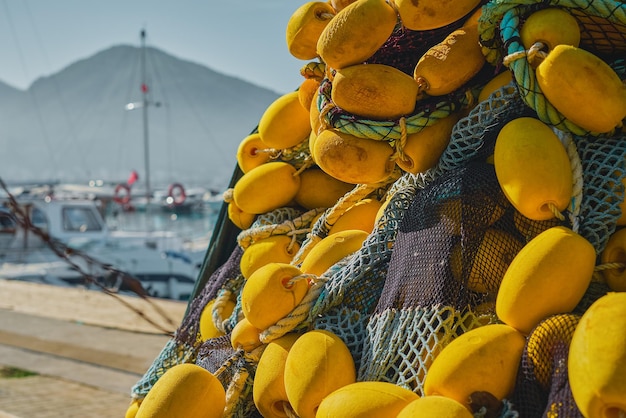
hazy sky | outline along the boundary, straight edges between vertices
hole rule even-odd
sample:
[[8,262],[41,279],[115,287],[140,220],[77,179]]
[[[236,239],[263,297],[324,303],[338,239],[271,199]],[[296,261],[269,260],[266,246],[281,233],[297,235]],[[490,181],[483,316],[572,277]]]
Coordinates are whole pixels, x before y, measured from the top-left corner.
[[164,51],[179,58],[202,64],[216,71],[235,76],[281,93],[295,90],[303,79],[298,70],[306,63],[289,55],[285,41],[285,29],[290,16],[305,1],[279,0],[24,0],[0,0],[0,54],[3,58],[0,64],[0,80],[16,88],[25,89],[37,78],[55,73],[77,60],[86,58],[112,46],[123,44],[139,46],[141,29],[146,28],[146,44]]

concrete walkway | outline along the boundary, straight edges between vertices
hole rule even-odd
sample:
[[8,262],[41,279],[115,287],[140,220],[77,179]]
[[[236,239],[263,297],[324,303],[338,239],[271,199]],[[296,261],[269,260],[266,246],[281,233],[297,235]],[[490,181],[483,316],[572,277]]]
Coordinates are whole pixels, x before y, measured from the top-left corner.
[[[0,368],[12,367],[36,373],[32,376],[0,378],[0,418],[70,418],[75,417],[122,418],[130,402],[130,389],[141,377],[169,339],[160,326],[156,327],[143,320],[123,303],[100,292],[77,289],[69,289],[0,280]],[[187,303],[155,300],[148,304],[160,312],[158,316],[151,313],[153,321],[162,314],[169,316],[169,330],[174,331],[184,314]],[[124,297],[126,303],[142,303],[138,298]],[[52,309],[54,296],[61,297],[57,307]],[[150,312],[147,306],[135,305],[145,314]],[[25,304],[18,301],[28,299]]]

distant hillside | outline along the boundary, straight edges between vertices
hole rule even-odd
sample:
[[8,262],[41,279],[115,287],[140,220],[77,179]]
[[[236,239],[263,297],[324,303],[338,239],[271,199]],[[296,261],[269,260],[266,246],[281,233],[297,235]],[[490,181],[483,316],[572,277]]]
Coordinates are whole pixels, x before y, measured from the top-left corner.
[[[27,91],[16,90],[0,81],[0,177],[8,182],[23,181],[63,181],[86,182],[91,179],[114,181],[125,180],[132,169],[136,169],[141,177],[144,170],[144,139],[142,109],[126,111],[125,104],[142,100],[140,63],[141,49],[130,46],[115,46],[72,64],[54,75],[38,79]],[[236,163],[235,154],[240,141],[254,129],[265,109],[280,94],[236,78],[218,73],[204,66],[180,59],[154,48],[146,48],[146,72],[150,103],[148,109],[151,182],[157,185],[175,182],[218,188],[226,187]]]

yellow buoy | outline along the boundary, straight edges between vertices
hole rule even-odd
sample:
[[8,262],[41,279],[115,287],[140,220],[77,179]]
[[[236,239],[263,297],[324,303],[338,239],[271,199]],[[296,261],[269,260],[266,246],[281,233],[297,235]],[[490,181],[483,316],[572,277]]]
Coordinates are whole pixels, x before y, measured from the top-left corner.
[[276,161],[269,162],[257,167],[244,175],[235,183],[233,190],[233,198],[237,206],[244,212],[251,214],[263,214],[275,209],[289,205],[299,190],[300,184],[300,177],[296,174],[296,170],[294,166],[285,162]]
[[316,99],[320,85],[321,81],[316,78],[305,78],[301,83],[298,89],[299,100],[304,109],[309,112],[314,99]]
[[496,141],[494,153],[494,163],[497,180],[503,192],[512,205],[526,217],[535,220],[547,220],[555,217],[554,210],[562,211],[566,209],[572,196],[573,175],[569,158],[566,150],[554,132],[544,123],[537,119],[529,117],[521,117],[507,123],[499,132]]
[[309,285],[306,279],[294,280],[303,273],[299,268],[285,263],[270,263],[255,271],[247,280],[241,293],[241,302],[243,314],[254,327],[264,330],[273,325],[279,320],[288,315],[302,300],[308,291]]
[[462,404],[469,409],[469,398],[471,394],[478,391],[492,393],[499,401],[510,395],[513,390],[522,353],[525,343],[525,336],[515,329],[505,324],[488,324],[465,332],[450,342],[435,358],[426,375],[424,383],[424,392],[426,396],[439,395],[451,398]]
[[253,390],[253,400],[258,410],[264,418],[288,418],[285,408],[289,403],[285,389],[284,378],[284,372],[286,359],[290,349],[300,335],[296,333],[289,333],[268,343],[261,356],[256,368],[252,390]]
[[333,333],[325,330],[313,330],[305,333],[297,339],[289,351],[285,364],[284,379],[287,396],[289,401],[297,415],[301,418],[314,418],[318,407],[324,398],[337,389],[356,381],[356,371],[354,361],[350,352],[343,340]]
[[412,418],[416,417],[423,418],[473,418],[474,416],[466,407],[454,399],[443,396],[435,395],[423,397],[413,401],[400,411],[396,418]]
[[[216,300],[210,300],[202,311],[199,320],[199,328],[201,340],[204,341],[224,335],[224,333],[217,328],[213,320],[213,307]],[[228,319],[231,315],[235,307],[235,303],[229,299],[225,304],[221,313],[222,320]]]
[[303,60],[310,60],[317,57],[316,45],[321,33],[335,14],[334,8],[326,2],[316,1],[311,1],[303,4],[295,10],[288,21],[286,29],[286,41],[289,52],[296,58]]
[[536,68],[536,77],[538,85],[548,101],[569,120],[580,127],[591,132],[600,133],[609,132],[621,124],[626,115],[626,86],[611,66],[594,54],[584,49],[569,45],[559,44],[554,47],[547,56]]
[[616,263],[619,265],[601,271],[609,287],[614,291],[626,292],[626,269],[622,266],[618,266],[621,264],[626,264],[626,228],[615,231],[611,236],[601,254],[601,258],[602,264],[611,263]]
[[394,417],[408,404],[419,398],[417,394],[406,388],[389,382],[363,381],[346,385],[334,391],[324,398],[320,404],[315,417],[320,418],[353,417],[383,418]]
[[[482,293],[497,293],[501,282],[510,264],[514,258],[523,247],[523,243],[509,233],[495,228],[487,228],[476,252],[469,261],[472,265],[464,267],[469,273],[464,284],[471,290]],[[464,263],[461,243],[457,243],[453,248],[450,255],[450,264],[453,277],[460,281],[464,279],[463,274]]]
[[236,226],[240,229],[244,230],[249,228],[253,224],[255,219],[257,215],[253,214],[247,213],[241,210],[234,201],[229,201],[227,208],[227,212],[229,220]]
[[526,50],[530,49],[535,43],[540,42],[544,45],[543,52],[550,52],[556,45],[563,44],[577,47],[579,46],[581,34],[578,22],[566,8],[554,7],[548,7],[531,13],[525,20],[520,29],[520,37]]
[[309,136],[310,130],[309,112],[303,108],[300,102],[298,91],[293,91],[283,95],[278,98],[268,106],[260,118],[258,126],[258,132],[267,147],[280,150],[293,147],[301,143]]
[[[547,391],[551,388],[553,374],[560,366],[560,361],[554,355],[565,347],[569,347],[575,329],[580,319],[579,315],[568,313],[564,314],[559,314],[548,317],[537,325],[528,336],[526,351],[528,360],[532,367],[532,372],[537,381],[541,384],[543,389]],[[555,364],[555,359],[559,362]]]
[[418,1],[412,0],[391,0],[395,5],[404,26],[410,30],[425,31],[442,27],[460,20],[470,13],[480,2],[480,0],[422,0]]
[[260,336],[261,330],[257,328],[253,325],[244,317],[234,326],[231,332],[230,339],[232,348],[236,350],[240,349],[246,352],[250,352],[261,345]]
[[124,418],[135,418],[141,403],[141,401],[136,399],[131,402],[131,403],[127,409]]
[[322,60],[330,67],[334,69],[340,69],[352,65],[362,63],[372,56],[382,46],[392,33],[397,23],[397,16],[395,10],[384,0],[359,0],[349,5],[338,12],[321,33],[317,45],[317,51]]
[[385,213],[386,210],[389,205],[393,195],[388,195],[385,199],[381,204],[375,216],[374,221],[374,227],[377,227],[376,226]]
[[350,230],[361,230],[368,233],[371,233],[374,227],[376,215],[377,215],[382,203],[375,198],[365,198],[357,202],[347,209],[331,226],[328,234],[331,235],[338,232]]
[[272,263],[282,263],[289,264],[301,246],[289,236],[285,235],[274,235],[256,241],[247,247],[243,252],[240,262],[240,270],[244,278],[247,279],[257,270],[267,264]]
[[137,411],[136,418],[219,418],[223,416],[226,400],[225,390],[220,381],[209,371],[198,365],[185,363],[173,366],[164,373],[151,388]]
[[318,166],[328,174],[344,182],[354,184],[366,184],[377,183],[388,178],[393,171],[395,164],[391,159],[393,150],[386,141],[382,141],[365,138],[360,138],[332,129],[325,129],[320,132],[315,141],[313,153]]
[[302,262],[301,269],[304,273],[320,276],[333,265],[348,256],[359,250],[368,236],[367,232],[360,230],[345,230],[333,234],[326,237],[314,245]]
[[573,334],[569,349],[568,376],[573,397],[582,414],[587,417],[614,418],[626,415],[626,339],[623,334],[626,327],[626,292],[612,292],[596,300],[582,316]]
[[238,146],[236,157],[238,164],[243,173],[245,173],[256,167],[269,161],[270,159],[270,153],[266,144],[261,139],[260,135],[257,133],[253,133],[244,138]]
[[420,173],[434,167],[447,147],[450,141],[451,134],[455,125],[460,118],[460,114],[454,113],[439,120],[432,125],[425,127],[419,132],[408,135],[403,150],[403,155],[396,160],[396,164],[404,171],[414,174]]
[[552,315],[571,312],[581,300],[591,281],[596,261],[596,251],[588,240],[565,226],[557,226],[548,229],[538,235],[526,244],[515,257],[509,266],[501,282],[496,299],[496,313],[502,321],[526,335],[543,320]]
[[420,93],[425,93],[431,96],[441,96],[454,92],[466,83],[482,69],[486,61],[478,41],[478,30],[476,25],[457,29],[449,34],[444,40],[433,46],[420,58],[415,67],[413,76],[418,85]]
[[294,199],[294,201],[306,209],[329,208],[335,205],[337,201],[354,188],[353,184],[346,183],[335,178],[326,173],[318,167],[311,167],[300,173],[301,183],[299,190]]
[[330,3],[337,12],[339,12],[350,4],[354,3],[357,0],[330,0]]
[[356,64],[337,70],[332,81],[331,98],[334,104],[347,112],[365,118],[377,120],[387,120],[400,118],[413,112],[415,108],[418,94],[418,86],[414,78],[392,66],[381,64]]

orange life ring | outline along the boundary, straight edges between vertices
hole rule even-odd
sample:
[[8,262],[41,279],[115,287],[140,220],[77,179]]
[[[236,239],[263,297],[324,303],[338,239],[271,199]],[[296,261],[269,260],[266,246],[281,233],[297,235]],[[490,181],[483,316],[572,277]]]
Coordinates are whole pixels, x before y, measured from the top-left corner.
[[168,193],[168,197],[172,199],[172,205],[177,206],[182,205],[186,199],[186,195],[184,187],[179,183],[174,183],[169,186]]
[[[115,188],[113,200],[117,203],[121,205],[126,205],[130,202],[131,194],[131,190],[129,186],[125,184],[120,183]],[[122,190],[125,192],[121,195]]]

